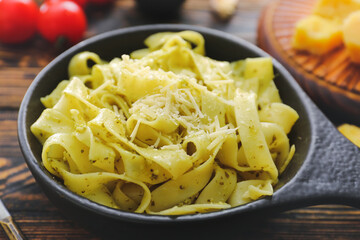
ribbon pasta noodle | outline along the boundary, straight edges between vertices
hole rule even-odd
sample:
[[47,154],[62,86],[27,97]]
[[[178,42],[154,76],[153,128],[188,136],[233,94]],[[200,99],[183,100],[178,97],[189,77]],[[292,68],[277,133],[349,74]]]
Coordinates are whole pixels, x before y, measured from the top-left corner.
[[31,127],[31,131],[43,145],[42,160],[45,167],[52,174],[63,181],[65,186],[75,193],[103,205],[121,210],[141,213],[171,215],[191,214],[219,210],[241,205],[273,193],[273,187],[295,153],[295,146],[290,144],[287,135],[299,116],[296,111],[282,102],[273,80],[274,76],[271,58],[252,58],[231,62],[215,60],[205,56],[204,38],[198,32],[184,31],[180,32],[164,32],[151,35],[145,41],[147,48],[138,50],[107,62],[101,59],[96,53],[82,52],[74,56],[69,63],[69,80],[64,80],[47,96],[40,99],[46,108],[38,119]]

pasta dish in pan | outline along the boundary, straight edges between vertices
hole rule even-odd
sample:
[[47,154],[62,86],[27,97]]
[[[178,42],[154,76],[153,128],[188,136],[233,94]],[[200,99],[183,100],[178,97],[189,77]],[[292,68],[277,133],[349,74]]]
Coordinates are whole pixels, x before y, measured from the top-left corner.
[[272,195],[274,185],[294,155],[295,146],[290,144],[287,135],[299,116],[295,110],[282,102],[275,84],[271,58],[249,58],[231,62],[215,60],[205,56],[205,41],[201,34],[191,31],[156,33],[145,39],[145,48],[106,62],[93,52],[82,52],[74,56],[69,63],[69,80],[62,80],[53,92],[40,100],[46,108],[30,130],[43,145],[42,156],[43,164],[49,172],[63,181],[65,186],[73,192],[98,203],[112,208],[139,213],[170,215],[191,214],[219,210],[245,204],[264,196]]

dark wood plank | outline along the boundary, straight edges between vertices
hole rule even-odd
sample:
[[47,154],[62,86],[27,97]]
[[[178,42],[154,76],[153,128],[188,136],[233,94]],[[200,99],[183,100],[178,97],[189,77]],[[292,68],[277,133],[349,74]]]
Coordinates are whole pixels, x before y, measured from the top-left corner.
[[[31,42],[18,46],[11,46],[0,44],[0,196],[25,235],[29,239],[102,239],[82,227],[77,223],[63,216],[60,209],[56,208],[47,198],[37,184],[25,164],[17,140],[17,112],[23,96],[27,88],[39,71],[61,52],[37,36]],[[255,43],[257,23],[263,6],[273,0],[241,0],[235,16],[227,22],[222,22],[217,19],[210,10],[208,0],[187,0],[179,16],[173,19],[162,20],[144,16],[136,10],[135,0],[119,0],[111,7],[86,10],[89,21],[89,27],[86,34],[87,38],[102,32],[128,26],[153,23],[182,23],[200,25],[222,30],[233,34]],[[262,219],[245,229],[240,227],[238,235],[226,238],[230,239],[360,239],[360,210],[344,206],[327,205],[304,208],[286,212],[267,218]],[[4,232],[0,228],[0,239],[6,239]],[[224,234],[214,237],[222,239]],[[150,235],[149,239],[154,239]]]

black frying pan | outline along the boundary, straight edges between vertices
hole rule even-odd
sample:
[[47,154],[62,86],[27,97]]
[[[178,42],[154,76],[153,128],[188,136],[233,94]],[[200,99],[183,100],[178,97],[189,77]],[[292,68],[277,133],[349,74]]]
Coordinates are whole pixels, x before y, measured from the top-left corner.
[[52,91],[60,81],[67,78],[67,67],[72,55],[85,50],[98,53],[101,58],[108,60],[144,47],[143,42],[146,37],[156,32],[169,31],[194,30],[201,33],[205,38],[207,56],[215,59],[231,61],[249,57],[268,56],[264,52],[251,44],[230,34],[201,27],[185,25],[147,25],[143,26],[121,29],[102,34],[82,42],[61,54],[39,73],[29,88],[21,104],[18,121],[18,135],[20,146],[27,164],[37,182],[50,199],[62,212],[93,230],[100,230],[102,235],[118,235],[128,239],[132,237],[149,236],[150,232],[156,234],[162,234],[166,232],[177,231],[167,238],[172,238],[191,231],[195,231],[202,236],[216,236],[208,233],[215,231],[213,226],[228,226],[224,236],[251,218],[263,217],[265,213],[275,213],[291,209],[318,204],[344,204],[360,208],[360,150],[340,134],[333,125],[312,102],[292,77],[278,62],[274,59],[275,76],[275,82],[279,89],[283,101],[295,109],[300,116],[290,135],[290,142],[296,145],[296,152],[292,161],[282,175],[273,195],[242,206],[210,213],[180,216],[176,217],[139,214],[125,212],[102,206],[77,195],[66,189],[63,184],[52,177],[41,164],[41,145],[30,132],[30,126],[39,116],[43,109],[39,99]]

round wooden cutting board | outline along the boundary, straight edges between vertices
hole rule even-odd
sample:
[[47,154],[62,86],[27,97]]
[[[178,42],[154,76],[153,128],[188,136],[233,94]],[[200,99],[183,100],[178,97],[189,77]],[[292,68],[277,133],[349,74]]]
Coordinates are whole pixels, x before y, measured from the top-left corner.
[[258,29],[258,45],[283,64],[292,74],[302,87],[319,107],[333,120],[339,123],[345,121],[354,123],[360,126],[360,65],[352,64],[344,46],[342,46],[323,56],[316,56],[306,52],[294,50],[291,46],[291,42],[296,22],[302,18],[310,14],[317,0],[274,0],[265,8],[260,18]]

